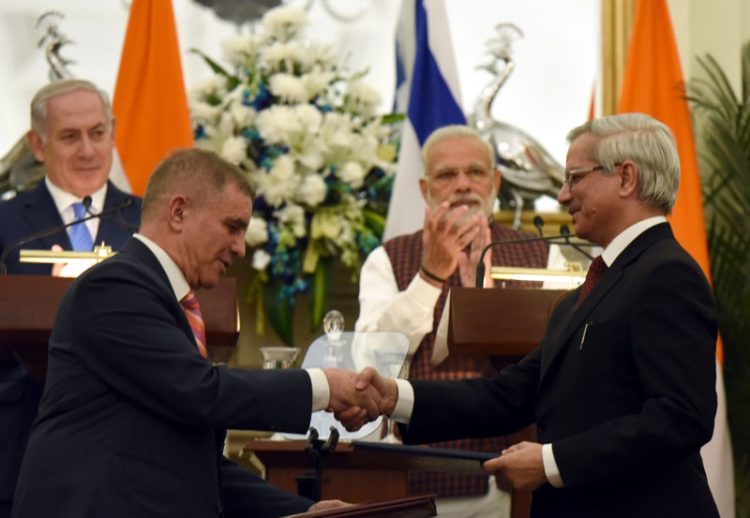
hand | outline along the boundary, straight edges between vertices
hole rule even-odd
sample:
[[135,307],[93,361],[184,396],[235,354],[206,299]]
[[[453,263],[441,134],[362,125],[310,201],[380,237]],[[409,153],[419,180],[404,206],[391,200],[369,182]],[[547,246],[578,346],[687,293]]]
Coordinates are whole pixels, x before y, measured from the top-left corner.
[[356,385],[357,390],[364,390],[370,387],[374,387],[380,395],[380,401],[379,412],[383,415],[389,415],[393,413],[398,399],[398,386],[395,379],[382,377],[377,370],[371,367],[367,367],[360,372],[357,376]]
[[[95,260],[78,260],[70,263],[53,263],[52,268],[51,275],[57,277],[66,277],[73,278],[77,277],[89,268],[95,264]],[[61,252],[65,250],[59,245],[55,244],[50,248],[54,252]]]
[[423,243],[422,258],[422,265],[432,273],[439,277],[447,279],[457,269],[459,253],[479,235],[484,216],[477,215],[467,216],[469,209],[464,204],[451,210],[448,202],[443,202],[434,209],[426,208],[422,239]]
[[308,512],[319,511],[327,510],[337,508],[349,506],[354,505],[337,499],[332,500],[322,500],[312,505],[308,510]]
[[[483,249],[491,242],[490,228],[486,218],[480,219],[480,230],[476,237],[471,241],[468,251],[463,249],[458,256],[458,265],[461,281],[461,285],[465,287],[472,287],[476,286],[476,272]],[[489,250],[485,255],[484,260],[484,266],[485,276],[483,284],[484,287],[493,287],[493,282],[490,274],[492,255]]]
[[525,441],[514,445],[502,451],[501,456],[485,462],[482,467],[487,471],[494,472],[498,480],[508,480],[514,489],[534,490],[547,482],[542,455],[542,444]]
[[351,371],[330,368],[323,370],[329,383],[330,397],[327,411],[333,412],[335,417],[343,424],[348,431],[356,431],[366,423],[373,420],[379,416],[380,395],[374,387],[354,388],[357,381],[357,374]]

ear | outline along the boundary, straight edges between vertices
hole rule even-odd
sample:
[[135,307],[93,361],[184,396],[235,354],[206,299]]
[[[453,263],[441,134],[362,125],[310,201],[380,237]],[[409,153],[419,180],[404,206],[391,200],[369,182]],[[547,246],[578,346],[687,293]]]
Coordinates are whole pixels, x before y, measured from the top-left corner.
[[111,123],[110,132],[110,136],[114,142],[116,123],[116,119],[112,118]]
[[44,163],[43,143],[40,135],[34,130],[30,130],[27,134],[27,140],[32,151],[37,160]]
[[189,199],[181,194],[170,198],[168,205],[168,222],[170,229],[177,233],[181,232],[185,225],[185,219],[189,209]]
[[427,179],[428,178],[422,177],[419,180],[419,187],[422,194],[424,200],[427,205],[428,204],[429,192],[429,183]]
[[639,193],[639,169],[637,164],[630,160],[625,160],[620,166],[620,183],[619,192],[622,197],[629,197],[633,196],[637,197]]
[[495,172],[494,183],[496,192],[500,192],[499,191],[502,181],[502,176],[501,172],[499,168],[496,168]]

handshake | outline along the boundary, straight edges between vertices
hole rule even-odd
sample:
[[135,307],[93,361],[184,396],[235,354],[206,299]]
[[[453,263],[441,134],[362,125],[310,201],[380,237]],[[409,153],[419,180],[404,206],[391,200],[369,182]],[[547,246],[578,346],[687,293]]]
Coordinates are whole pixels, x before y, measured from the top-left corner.
[[332,412],[348,431],[354,431],[381,415],[390,415],[394,410],[398,397],[398,388],[395,380],[381,377],[377,371],[370,366],[357,373],[341,369],[330,368],[323,370],[327,378],[330,391],[330,397],[327,411]]

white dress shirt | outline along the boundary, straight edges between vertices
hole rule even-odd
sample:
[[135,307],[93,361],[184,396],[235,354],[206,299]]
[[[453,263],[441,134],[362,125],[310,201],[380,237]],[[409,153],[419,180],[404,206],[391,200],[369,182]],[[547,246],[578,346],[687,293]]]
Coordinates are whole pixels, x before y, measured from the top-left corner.
[[[75,214],[72,205],[77,202],[81,202],[83,199],[76,196],[63,190],[52,182],[49,177],[45,176],[45,184],[52,198],[64,224],[72,223],[75,219]],[[91,203],[89,210],[94,214],[98,214],[103,210],[108,185],[106,182],[103,186],[95,192],[90,195]],[[100,218],[91,218],[84,223],[91,234],[92,242],[96,239],[97,235]],[[72,230],[68,229],[69,234]],[[95,246],[98,243],[94,242]]]

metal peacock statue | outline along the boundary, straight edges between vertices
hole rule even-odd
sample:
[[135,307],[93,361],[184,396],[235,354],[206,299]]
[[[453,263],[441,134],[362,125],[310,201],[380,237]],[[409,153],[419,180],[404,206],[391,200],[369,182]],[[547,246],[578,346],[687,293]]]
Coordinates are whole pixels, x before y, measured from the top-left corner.
[[481,67],[492,73],[495,77],[482,91],[474,106],[474,112],[469,121],[494,147],[503,179],[499,195],[502,208],[511,208],[515,211],[513,226],[518,229],[521,225],[521,214],[523,209],[533,209],[533,202],[542,195],[556,196],[562,185],[564,172],[563,168],[540,143],[521,129],[507,123],[493,119],[491,113],[491,107],[498,93],[513,72],[515,64],[512,58],[512,43],[524,35],[516,25],[509,23],[502,23],[496,26],[497,36],[488,42],[488,52],[492,57],[491,61]]

